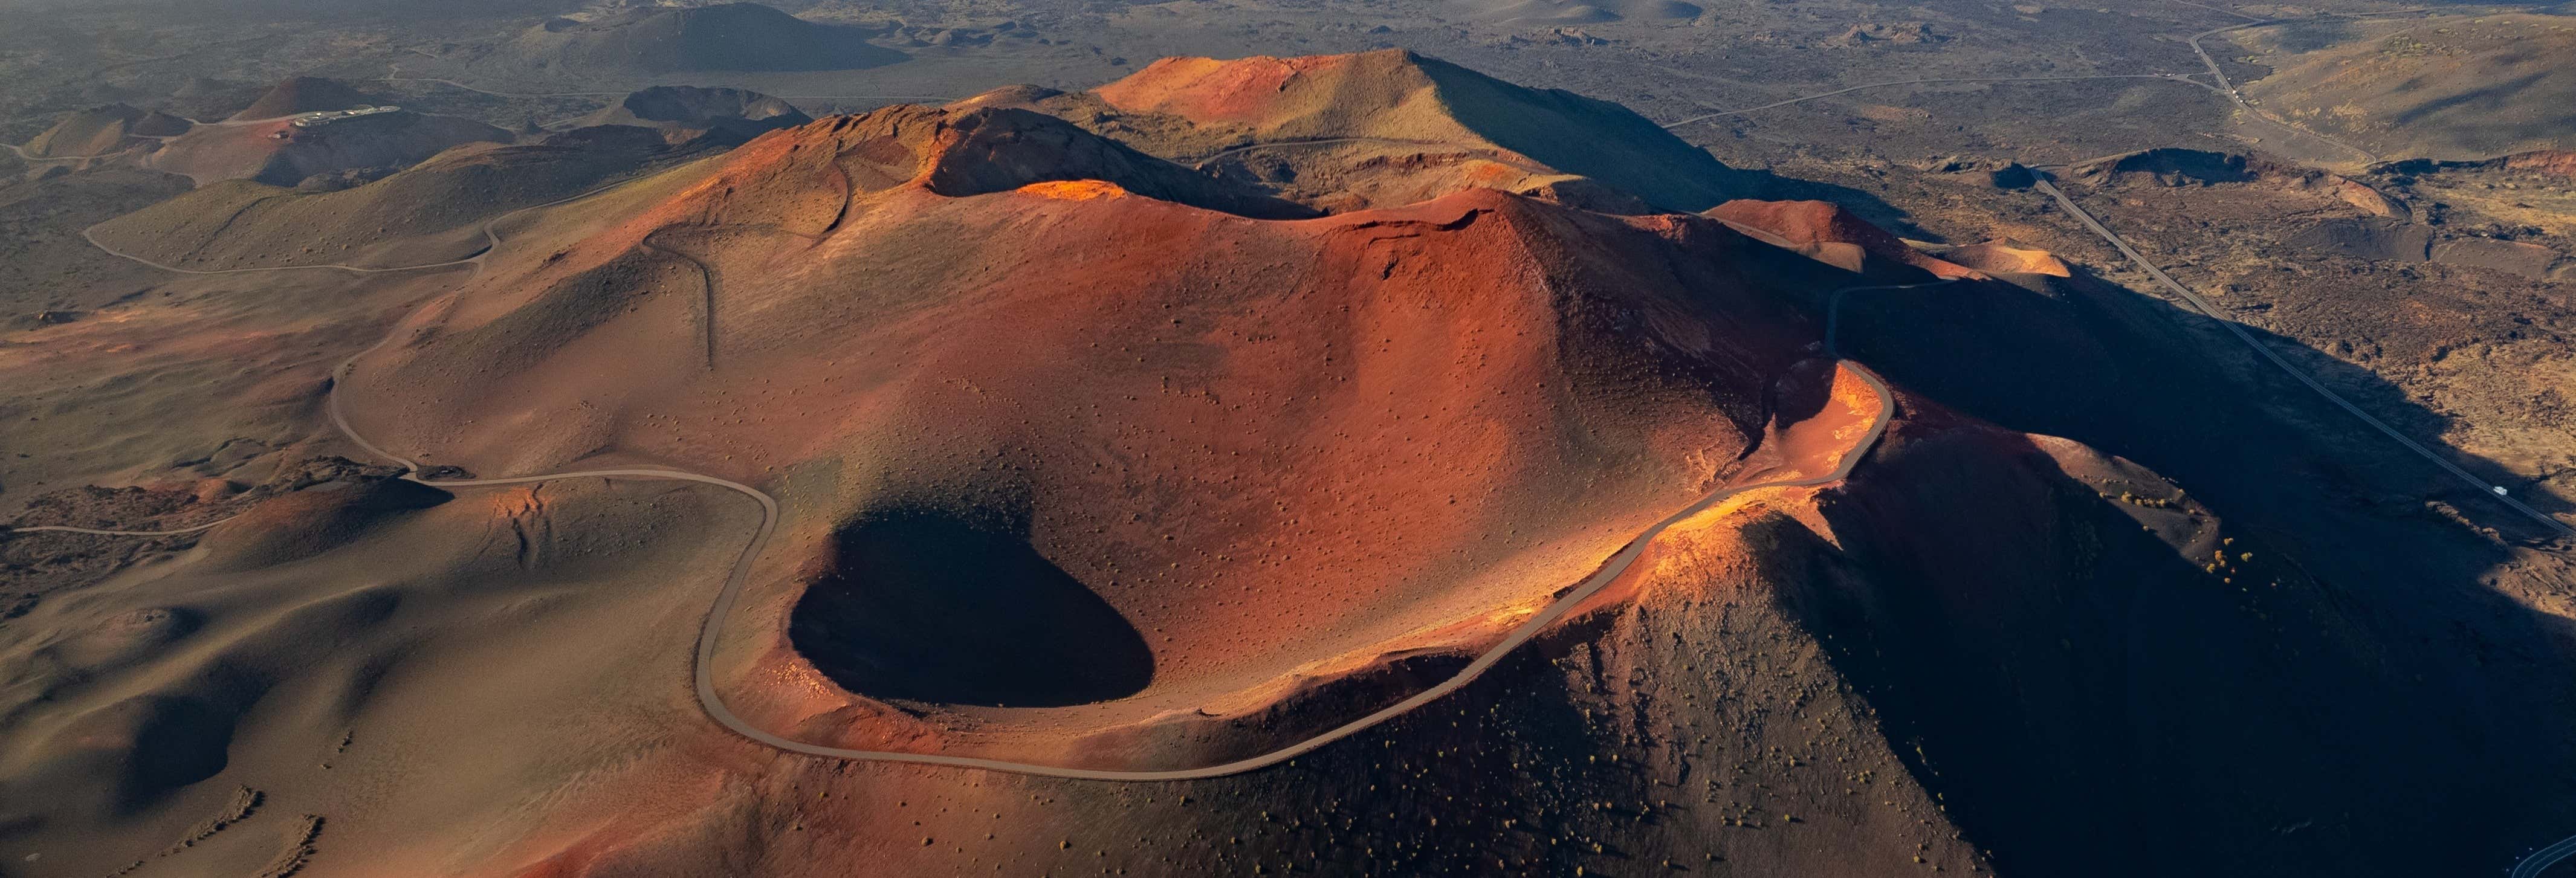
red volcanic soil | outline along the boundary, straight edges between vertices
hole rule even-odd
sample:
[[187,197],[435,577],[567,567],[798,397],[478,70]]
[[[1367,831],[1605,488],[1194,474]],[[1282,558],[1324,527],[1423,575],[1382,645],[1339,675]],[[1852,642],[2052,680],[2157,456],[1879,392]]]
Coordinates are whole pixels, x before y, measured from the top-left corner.
[[1839,268],[1877,278],[1898,279],[1915,275],[1914,269],[1941,278],[1969,278],[1981,276],[1975,270],[1923,254],[1886,231],[1829,202],[1735,200],[1707,211],[1705,215],[1734,225],[1759,230],[1780,245]]
[[[1928,254],[1827,204],[1734,202],[1703,215],[1615,216],[1438,178],[1432,148],[1404,147],[1369,180],[1436,198],[1321,217],[1236,167],[1196,172],[1026,108],[1077,97],[1024,91],[952,108],[900,107],[809,123],[682,165],[641,129],[597,130],[539,147],[468,148],[364,187],[303,196],[232,183],[104,227],[102,241],[168,240],[207,266],[430,249],[484,228],[501,242],[469,269],[349,278],[323,272],[166,278],[156,294],[14,336],[0,369],[47,389],[2,423],[27,451],[106,435],[100,460],[189,460],[229,475],[337,435],[324,406],[391,453],[488,477],[666,465],[757,486],[780,514],[711,650],[709,683],[759,729],[816,744],[1099,768],[1192,768],[1274,750],[1442,681],[1615,556],[1637,559],[1468,685],[1353,737],[1256,772],[1127,785],[791,755],[709,720],[689,673],[710,601],[765,518],[740,494],[626,474],[434,489],[330,460],[236,493],[233,481],[52,494],[29,513],[68,523],[240,519],[192,537],[102,546],[60,533],[1,533],[0,711],[1,832],[44,874],[514,875],[1399,874],[2195,874],[2444,874],[2565,831],[2564,750],[2541,717],[2567,702],[2557,620],[2494,598],[2506,571],[2540,604],[2565,577],[2543,551],[2439,520],[2462,497],[2360,476],[2353,446],[2274,412],[2153,298],[2122,295],[2004,240]],[[1282,61],[1286,74],[1169,87],[1174,113],[1244,112],[1238,88],[1449,99],[1397,84],[1411,55]],[[1849,297],[1837,340],[1875,370],[1818,359],[1817,307],[1843,287],[1969,277],[1944,289]],[[2053,428],[2195,473],[2190,494],[2136,463],[2022,430]],[[1386,111],[1299,130],[1388,131],[1475,115]],[[322,236],[332,225],[394,230],[383,252]],[[1738,489],[1623,552],[1639,532],[1721,489]],[[643,176],[585,198],[535,208],[607,177],[611,165]],[[142,354],[189,370],[116,372]]]
[[1207,58],[1166,57],[1124,78],[1094,90],[1095,95],[1122,109],[1169,113],[1201,121],[1237,122],[1267,128],[1291,124],[1297,115],[1325,110],[1361,113],[1365,109],[1327,102],[1325,107],[1301,106],[1282,96],[1299,77],[1331,77],[1332,88],[1355,85],[1345,77],[1359,56],[1329,55],[1286,58],[1260,56],[1230,61]]
[[[895,108],[763,136],[666,198],[546,258],[504,262],[400,343],[361,362],[346,394],[358,429],[405,453],[491,475],[548,470],[599,455],[672,461],[772,487],[794,511],[745,608],[725,671],[739,708],[760,723],[822,743],[947,749],[1102,765],[1239,754],[1251,737],[1157,727],[1164,720],[1267,712],[1299,675],[1328,678],[1370,667],[1391,647],[1453,649],[1486,642],[1645,526],[1712,489],[1770,421],[1765,391],[1812,338],[1800,302],[1776,300],[1747,277],[1747,255],[1772,252],[1713,221],[1680,215],[1614,219],[1479,189],[1409,207],[1293,222],[1225,213],[1246,197],[1026,111]],[[994,634],[1044,628],[1086,619],[1082,638],[1141,646],[1119,658]],[[973,646],[1016,642],[1055,659],[998,667]],[[933,711],[923,721],[885,722],[870,694]],[[938,594],[956,578],[985,583],[1003,602]],[[832,651],[815,659],[857,695],[829,686],[794,650]],[[1114,748],[1067,742],[1124,725]],[[842,636],[791,644],[791,625]],[[1347,719],[1292,715],[1282,726]]]
[[2071,277],[2072,270],[2065,262],[2047,251],[2022,245],[2007,238],[1949,249],[1939,255],[1942,260],[1984,273],[1997,275],[2032,274],[2063,278]]
[[2543,150],[2510,155],[2497,160],[2505,170],[2529,171],[2566,177],[2576,178],[2576,151],[2560,150]]

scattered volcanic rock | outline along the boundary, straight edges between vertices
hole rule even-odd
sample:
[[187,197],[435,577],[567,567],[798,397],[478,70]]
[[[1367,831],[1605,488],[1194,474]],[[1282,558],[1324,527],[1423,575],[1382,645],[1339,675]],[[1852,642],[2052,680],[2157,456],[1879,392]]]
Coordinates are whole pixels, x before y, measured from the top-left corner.
[[2548,246],[2536,243],[2477,237],[2441,236],[2431,227],[2399,220],[2372,217],[2323,219],[2283,240],[2288,245],[2320,253],[2379,261],[2414,263],[2430,262],[2509,273],[2534,280],[2561,280],[2576,274],[2576,259]]
[[2422,174],[2448,170],[2495,170],[2530,173],[2571,178],[2576,178],[2576,150],[2537,150],[2481,160],[2451,161],[2428,159],[2411,159],[2374,165],[2373,171],[2401,174]]
[[2428,254],[2430,261],[2452,265],[2498,271],[2536,280],[2563,280],[2576,275],[2576,259],[2545,245],[2527,242],[2478,238],[2455,238],[2434,243]]
[[1827,45],[1842,47],[1882,45],[1911,45],[1934,44],[1949,41],[1948,35],[1937,33],[1927,22],[1912,22],[1856,24],[1827,41]]
[[2163,185],[2172,186],[2247,182],[2253,180],[2258,169],[2247,155],[2177,148],[2155,148],[2088,161],[2070,169],[2070,179],[2094,186],[2109,185],[2131,175],[2148,177]]
[[2384,219],[2338,218],[2324,220],[2286,239],[2285,243],[2305,249],[2364,259],[2418,262],[2428,259],[2433,238],[2431,229],[2421,225]]
[[2561,177],[2576,178],[2576,150],[2540,150],[2509,155],[2499,160],[2503,169],[2511,171],[2527,171],[2548,174]]
[[812,23],[768,6],[750,3],[730,3],[699,7],[641,7],[607,13],[592,20],[555,19],[526,31],[505,50],[517,66],[597,75],[622,73],[647,75],[687,71],[791,71],[861,69],[903,61],[903,53],[865,42],[878,32],[855,27]]
[[2166,186],[2241,184],[2252,183],[2323,194],[2380,217],[2403,216],[2408,212],[2405,204],[2363,183],[2327,171],[2284,162],[2265,156],[2171,148],[2157,148],[2092,160],[2070,169],[2070,179],[2091,186],[2123,185],[2143,180]]

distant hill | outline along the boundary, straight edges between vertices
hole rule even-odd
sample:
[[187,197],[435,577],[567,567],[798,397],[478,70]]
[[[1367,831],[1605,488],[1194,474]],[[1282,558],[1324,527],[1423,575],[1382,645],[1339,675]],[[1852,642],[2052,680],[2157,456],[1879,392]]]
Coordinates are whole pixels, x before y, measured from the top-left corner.
[[244,179],[217,181],[186,194],[104,223],[93,231],[100,240],[123,251],[191,269],[224,269],[265,265],[338,263],[401,264],[464,258],[488,244],[472,223],[509,210],[567,197],[641,167],[664,149],[658,138],[568,137],[540,145],[466,144],[367,185],[316,195]]
[[608,107],[579,120],[580,126],[629,125],[656,129],[675,143],[710,135],[721,141],[739,143],[771,130],[793,127],[812,121],[810,117],[782,99],[742,89],[683,86],[657,86],[637,91]]
[[79,157],[104,155],[146,143],[146,138],[176,135],[186,132],[192,125],[187,120],[159,112],[147,112],[125,104],[110,104],[68,114],[51,127],[28,142],[24,148],[28,155],[42,157]]
[[902,53],[865,42],[875,32],[859,28],[812,23],[771,7],[748,2],[691,8],[642,8],[609,14],[593,20],[554,19],[527,30],[503,49],[504,62],[522,68],[601,74],[645,75],[687,71],[801,71],[869,68],[904,60]]
[[2245,85],[2246,94],[2273,112],[2325,134],[2354,141],[2389,158],[2477,159],[2530,150],[2576,148],[2576,50],[2576,20],[2562,15],[2509,14],[2473,17],[2459,16],[2339,24],[2334,39],[2321,48],[2305,49],[2312,34],[2292,27],[2248,30],[2241,39],[2277,72]]
[[1689,21],[1703,13],[1702,6],[1678,0],[1539,0],[1459,0],[1448,5],[1469,19],[1494,23],[1534,23],[1579,24],[1626,20],[1653,21]]
[[1420,200],[1469,186],[1538,194],[1597,209],[1699,211],[1743,194],[1742,175],[1626,107],[1561,90],[1526,88],[1407,50],[1386,50],[1359,54],[1294,58],[1167,58],[1093,92],[1045,99],[1039,103],[1069,109],[1089,101],[1114,114],[1121,134],[1160,154],[1222,160],[1243,173],[1272,178],[1293,191],[1302,179],[1337,197],[1365,199],[1339,208]]
[[246,179],[288,187],[311,177],[368,168],[396,169],[416,163],[452,146],[477,141],[508,143],[516,139],[510,132],[466,118],[415,113],[407,110],[344,120],[302,129],[283,119],[243,125],[206,126],[169,140],[143,161],[147,167],[188,176],[202,184],[226,179]]
[[31,10],[92,9],[109,6],[145,12],[173,10],[192,15],[216,15],[235,20],[307,20],[330,21],[371,20],[418,20],[429,21],[556,14],[581,8],[583,0],[442,0],[433,4],[406,0],[120,0],[112,4],[83,0],[11,0],[0,7]]
[[316,77],[298,76],[285,79],[270,88],[248,106],[233,114],[231,119],[241,121],[268,119],[308,112],[339,110],[360,106],[387,103],[383,99],[366,94],[337,81]]

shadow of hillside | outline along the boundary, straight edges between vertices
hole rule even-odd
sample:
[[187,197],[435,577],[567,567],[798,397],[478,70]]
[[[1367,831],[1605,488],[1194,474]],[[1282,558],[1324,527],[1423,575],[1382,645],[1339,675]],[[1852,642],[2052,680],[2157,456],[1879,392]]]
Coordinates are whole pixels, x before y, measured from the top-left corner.
[[[2454,505],[2466,516],[2512,540],[2547,541],[2553,533],[2485,497],[2304,387],[2226,334],[2217,320],[2162,298],[2142,295],[2079,270],[2044,293],[1993,283],[1927,298],[1879,297],[1847,304],[1844,323],[1865,359],[1874,344],[1890,355],[1929,357],[1946,337],[1976,338],[2026,364],[2007,375],[1951,376],[1927,372],[1926,378],[1957,382],[1943,402],[2006,384],[2013,400],[2051,400],[2036,410],[2012,413],[2038,426],[1998,420],[2020,429],[2075,438],[2147,464],[2169,476],[2203,482],[2138,453],[2180,444],[2242,444],[2229,438],[2241,429],[2284,431],[2298,442],[2267,448],[2278,465],[2302,468],[2347,487],[2345,498],[2380,505],[2430,499]],[[2292,363],[2363,409],[2485,480],[2518,487],[2521,499],[2546,512],[2565,513],[2576,505],[2498,464],[2442,445],[2438,437],[2453,426],[2453,417],[2421,406],[2409,392],[2368,370],[2261,327],[2238,324]],[[2264,460],[2247,460],[2221,478],[2259,478]],[[2085,388],[2084,382],[2113,396],[2070,399]],[[2165,452],[2176,465],[2194,457]]]
[[[2100,567],[2081,579],[2033,575],[2030,557],[1960,557],[1980,544],[1962,537],[1937,566],[1871,541],[1893,539],[1859,526],[1850,551],[1892,602],[1866,621],[1873,652],[1845,654],[1846,671],[1870,686],[1896,740],[1919,735],[1937,773],[1922,771],[1979,841],[2028,874],[2170,874],[2177,866],[2254,874],[2463,874],[2503,868],[2524,851],[2576,832],[2576,753],[2559,730],[2576,709],[2576,656],[2568,620],[2527,609],[2497,591],[2500,581],[2540,592],[2566,588],[2566,567],[2523,550],[2554,535],[2493,503],[2272,370],[2193,312],[2094,279],[2079,278],[2038,293],[1999,282],[1853,300],[1843,313],[1842,347],[1904,389],[2012,430],[2063,436],[2140,463],[2176,482],[2257,554],[2282,559],[2297,609],[2270,611],[2280,626],[2251,625],[2173,587],[2204,572],[2130,524],[2088,487],[2062,478],[2060,507],[2090,508]],[[2401,426],[2443,423],[2376,376],[2304,348],[2293,353],[2369,410]],[[1902,520],[1937,527],[1975,520],[1924,509]],[[2461,456],[2462,465],[2486,474],[2502,468]],[[2565,498],[2529,498],[2546,509],[2568,509]],[[2446,507],[2494,534],[2463,526]]]

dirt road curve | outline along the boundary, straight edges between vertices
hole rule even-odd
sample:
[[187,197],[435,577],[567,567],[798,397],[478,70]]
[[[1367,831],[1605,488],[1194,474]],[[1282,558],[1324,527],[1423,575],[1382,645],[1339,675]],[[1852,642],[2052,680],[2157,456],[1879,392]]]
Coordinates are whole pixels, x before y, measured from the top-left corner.
[[[1846,364],[1878,395],[1881,405],[1869,428],[1843,456],[1835,472],[1810,478],[1759,483],[1718,490],[1646,529],[1606,561],[1597,571],[1524,623],[1450,679],[1399,702],[1298,743],[1247,759],[1196,768],[1155,771],[1101,770],[941,755],[828,747],[797,741],[760,729],[731,711],[717,688],[713,668],[717,646],[752,568],[777,526],[779,507],[774,498],[752,487],[716,477],[676,470],[627,468],[578,471],[496,479],[446,480],[421,478],[419,463],[386,451],[365,439],[346,422],[337,393],[361,352],[340,366],[326,407],[335,426],[362,448],[411,470],[405,478],[441,488],[485,487],[589,477],[687,481],[719,487],[747,496],[762,508],[762,519],[723,584],[703,624],[694,659],[694,684],[699,702],[709,717],[737,734],[780,750],[838,759],[922,764],[1061,778],[1114,781],[1168,781],[1225,776],[1279,764],[1423,706],[1464,687],[1626,571],[1655,536],[1666,529],[1738,494],[1761,489],[1825,485],[1844,479],[1883,434],[1895,411],[1893,394],[1877,376],[1854,364]],[[1836,324],[1831,314],[1847,290],[1838,290],[1829,299],[1828,326]],[[1936,283],[1898,287],[1866,287],[1854,289],[1907,289]]]

